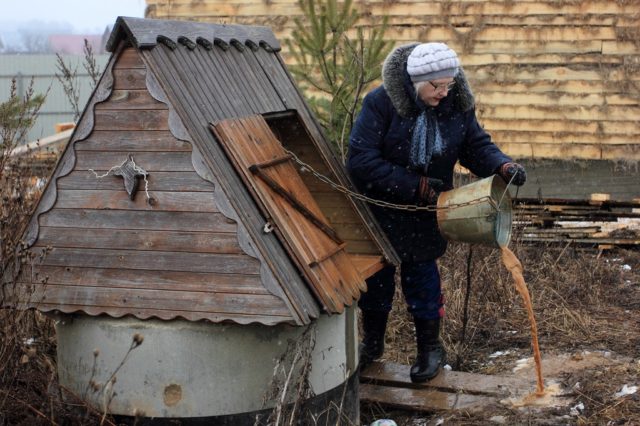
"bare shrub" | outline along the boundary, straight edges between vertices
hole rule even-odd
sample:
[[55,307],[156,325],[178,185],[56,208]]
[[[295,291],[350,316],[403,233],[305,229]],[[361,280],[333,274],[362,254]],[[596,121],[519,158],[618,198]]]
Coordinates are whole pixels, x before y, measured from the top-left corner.
[[[1,283],[0,303],[5,307],[9,302],[5,297],[5,289],[14,284],[18,271],[16,266],[27,262],[28,258],[21,250],[19,238],[28,218],[29,212],[38,194],[33,189],[29,155],[19,157],[12,154],[31,128],[46,96],[34,94],[33,79],[22,97],[18,92],[15,78],[11,85],[9,99],[0,103],[0,196],[2,200],[2,209],[0,213],[0,271]],[[49,321],[32,311],[21,311],[10,307],[0,310],[0,414],[0,421],[16,424],[20,418],[11,417],[14,412],[52,421],[50,412],[34,404],[30,395],[37,389],[46,393],[48,385],[56,373],[50,354],[55,345],[49,345],[54,340]],[[29,376],[38,374],[42,380],[35,382]]]
[[[56,52],[56,66],[59,73],[56,73],[56,77],[63,89],[66,98],[74,114],[73,119],[75,123],[79,118],[82,111],[80,101],[80,86],[78,82],[78,66],[73,67],[71,64],[66,63],[61,55]],[[92,89],[97,85],[101,72],[97,65],[93,49],[87,39],[84,39],[83,55],[83,67],[91,80],[90,84]]]
[[[51,318],[36,311],[19,309],[10,296],[19,278],[20,269],[26,269],[34,258],[47,253],[29,253],[20,239],[28,221],[30,213],[41,194],[41,186],[35,184],[49,175],[53,166],[52,158],[43,158],[30,151],[17,155],[15,150],[22,142],[34,123],[46,96],[34,93],[32,80],[23,95],[19,94],[15,80],[11,84],[10,98],[0,103],[0,196],[2,200],[0,215],[0,279],[0,344],[0,424],[97,424],[98,413],[90,414],[90,408],[85,406],[78,397],[59,386],[57,381],[55,332]],[[84,407],[79,414],[78,407]]]

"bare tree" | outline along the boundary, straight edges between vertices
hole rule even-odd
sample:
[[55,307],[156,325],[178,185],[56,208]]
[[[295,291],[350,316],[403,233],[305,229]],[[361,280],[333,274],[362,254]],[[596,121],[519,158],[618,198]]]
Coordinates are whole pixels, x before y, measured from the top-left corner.
[[48,33],[35,30],[27,29],[24,28],[19,30],[20,37],[22,42],[22,51],[32,53],[47,53],[51,51],[51,50],[48,38]]

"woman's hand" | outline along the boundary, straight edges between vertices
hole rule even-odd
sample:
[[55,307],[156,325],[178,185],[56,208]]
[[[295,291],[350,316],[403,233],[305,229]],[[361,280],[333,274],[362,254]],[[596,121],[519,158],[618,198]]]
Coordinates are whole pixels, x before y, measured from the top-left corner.
[[420,179],[420,182],[418,192],[419,201],[418,204],[423,206],[428,205],[436,205],[439,196],[442,191],[446,190],[444,182],[442,180],[434,178],[428,178],[423,175]]
[[512,183],[517,186],[522,186],[526,181],[526,172],[523,166],[518,163],[512,162],[508,162],[501,165],[498,171],[498,173],[503,179],[507,184]]

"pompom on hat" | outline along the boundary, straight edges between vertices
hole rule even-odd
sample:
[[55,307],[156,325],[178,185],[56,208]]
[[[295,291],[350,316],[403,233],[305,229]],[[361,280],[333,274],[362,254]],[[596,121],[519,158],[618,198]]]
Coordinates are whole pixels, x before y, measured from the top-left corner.
[[456,53],[445,44],[436,42],[418,44],[411,52],[407,60],[407,70],[412,82],[416,82],[440,79],[443,78],[454,77],[457,75],[460,62]]

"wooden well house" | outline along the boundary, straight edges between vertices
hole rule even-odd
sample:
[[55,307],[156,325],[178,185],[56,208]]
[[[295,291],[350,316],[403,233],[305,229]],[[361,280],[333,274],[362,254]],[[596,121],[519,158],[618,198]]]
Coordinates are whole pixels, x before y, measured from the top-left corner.
[[[106,48],[113,54],[32,216],[24,239],[34,258],[29,266],[23,267],[17,285],[5,286],[5,303],[57,315],[59,382],[96,405],[122,417],[137,414],[155,418],[218,419],[229,424],[253,424],[256,413],[274,406],[274,397],[265,393],[278,381],[277,359],[302,358],[303,347],[308,347],[311,369],[294,368],[293,379],[307,371],[311,394],[305,409],[327,415],[332,404],[355,421],[358,415],[355,302],[366,288],[364,280],[388,262],[396,263],[395,255],[377,228],[367,208],[318,178],[311,169],[348,188],[351,184],[279,56],[280,45],[268,28],[120,17],[117,21]],[[292,384],[282,401],[293,402],[299,395]]]

